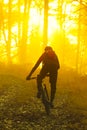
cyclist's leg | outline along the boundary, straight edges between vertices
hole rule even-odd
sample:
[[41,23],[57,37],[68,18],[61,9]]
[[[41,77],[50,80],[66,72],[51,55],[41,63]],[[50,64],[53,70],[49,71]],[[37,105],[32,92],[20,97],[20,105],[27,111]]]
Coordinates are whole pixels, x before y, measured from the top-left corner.
[[38,91],[37,96],[39,99],[41,95],[42,85],[42,81],[45,77],[48,71],[47,70],[46,66],[43,66],[41,70],[39,75],[37,77],[37,87]]
[[41,94],[42,86],[42,79],[41,75],[38,75],[37,78],[37,87],[38,91],[37,94],[37,98],[40,98]]
[[57,72],[55,70],[55,73],[51,73],[50,76],[51,89],[51,94],[50,99],[51,107],[53,107],[53,103],[55,96],[56,90],[56,86],[57,76]]
[[50,102],[52,105],[55,97],[56,89],[56,83],[51,83],[51,93]]

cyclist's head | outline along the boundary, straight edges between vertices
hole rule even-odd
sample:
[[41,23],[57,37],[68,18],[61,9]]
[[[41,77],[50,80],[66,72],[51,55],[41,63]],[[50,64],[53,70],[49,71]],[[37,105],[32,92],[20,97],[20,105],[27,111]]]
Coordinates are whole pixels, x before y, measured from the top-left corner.
[[46,46],[45,49],[45,51],[52,51],[53,50],[51,46]]

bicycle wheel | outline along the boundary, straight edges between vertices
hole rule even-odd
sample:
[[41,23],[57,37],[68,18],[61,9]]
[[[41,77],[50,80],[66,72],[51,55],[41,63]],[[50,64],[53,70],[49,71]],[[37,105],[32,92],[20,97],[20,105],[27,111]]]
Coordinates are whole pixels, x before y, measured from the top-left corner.
[[44,105],[47,116],[48,115],[50,114],[50,106],[48,93],[47,89],[45,84],[43,84],[42,93],[42,102]]

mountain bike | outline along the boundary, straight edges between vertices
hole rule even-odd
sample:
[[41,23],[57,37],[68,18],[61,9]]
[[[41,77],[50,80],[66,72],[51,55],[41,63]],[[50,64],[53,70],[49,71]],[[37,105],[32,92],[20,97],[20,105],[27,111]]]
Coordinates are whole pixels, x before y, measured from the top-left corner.
[[[50,113],[50,105],[49,96],[46,85],[43,81],[42,83],[41,94],[41,100],[45,108],[46,114],[49,115]],[[32,77],[28,80],[34,79],[37,79],[37,77]]]

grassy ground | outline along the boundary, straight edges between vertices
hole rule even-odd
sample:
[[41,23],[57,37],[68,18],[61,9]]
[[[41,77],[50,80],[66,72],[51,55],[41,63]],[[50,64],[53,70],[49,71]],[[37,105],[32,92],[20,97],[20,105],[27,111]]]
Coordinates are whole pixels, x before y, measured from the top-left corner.
[[[61,70],[59,70],[59,74],[57,86],[57,90],[55,100],[54,102],[55,108],[51,110],[51,112],[50,116],[47,116],[44,109],[43,105],[40,100],[36,98],[36,94],[37,90],[36,85],[36,81],[34,80],[30,81],[26,81],[25,79],[30,69],[22,66],[14,66],[9,68],[3,67],[5,68],[1,67],[0,78],[0,130],[87,130],[87,89],[86,84],[87,86],[87,77],[85,76],[80,76],[75,72],[74,71],[67,68],[61,68]],[[48,85],[49,94],[50,92],[50,86]],[[46,79],[46,83],[48,84],[48,82]],[[37,71],[36,73],[33,75],[36,75]]]

